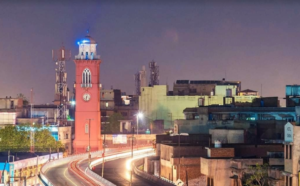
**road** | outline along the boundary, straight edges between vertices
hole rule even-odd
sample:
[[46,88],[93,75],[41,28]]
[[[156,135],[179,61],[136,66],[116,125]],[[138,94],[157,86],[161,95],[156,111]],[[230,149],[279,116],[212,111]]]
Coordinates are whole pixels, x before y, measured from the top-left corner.
[[[130,173],[131,172],[126,169],[126,161],[130,158],[121,158],[123,159],[112,160],[114,161],[109,161],[105,163],[104,174],[104,178],[117,185],[118,186],[126,186],[130,185]],[[132,186],[151,186],[155,185],[154,183],[137,176],[133,173],[133,182]],[[100,164],[95,167],[94,173],[95,172],[100,175],[102,174],[102,164]]]
[[47,170],[45,174],[46,176],[54,185],[59,186],[88,186],[90,185],[77,176],[72,173],[69,173],[68,168],[68,163],[66,163]]

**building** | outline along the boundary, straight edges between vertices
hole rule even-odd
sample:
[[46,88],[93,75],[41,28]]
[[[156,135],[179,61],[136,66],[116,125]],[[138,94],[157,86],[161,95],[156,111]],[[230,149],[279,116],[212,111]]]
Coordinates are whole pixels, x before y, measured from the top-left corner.
[[183,133],[180,137],[177,135],[173,136],[169,135],[157,135],[156,142],[156,156],[152,157],[146,158],[144,162],[144,170],[150,174],[153,174],[168,180],[175,182],[179,179],[190,185],[211,186],[221,185],[232,186],[242,186],[241,181],[249,175],[248,168],[250,166],[255,166],[258,164],[268,163],[269,167],[269,176],[275,186],[283,186],[283,177],[280,173],[283,168],[284,163],[283,154],[284,147],[281,143],[265,144],[261,143],[255,144],[245,144],[241,143],[237,144],[223,144],[218,141],[212,141],[209,134],[195,134],[183,135]]
[[300,106],[300,85],[286,85],[286,98],[285,96],[286,102],[286,107],[291,107]]
[[135,114],[136,115],[138,111],[138,97],[129,95],[127,96],[121,93],[121,91],[117,89],[112,89],[114,90],[101,90],[101,127],[102,133],[108,133],[106,132],[105,131],[105,127],[109,127],[109,117],[116,113],[120,113],[122,115],[123,119],[124,120],[120,120],[120,129],[119,133],[131,133],[131,125],[132,123],[136,124],[136,118]]
[[[148,119],[153,120],[163,120],[165,129],[173,129],[173,121],[179,119],[185,119],[185,116],[182,111],[186,108],[191,107],[199,107],[213,105],[233,105],[236,103],[250,103],[259,96],[237,96],[240,88],[240,83],[232,83],[228,85],[222,84],[205,84],[203,89],[199,88],[203,85],[201,84],[180,84],[178,80],[174,86],[173,95],[168,94],[168,87],[165,85],[156,85],[152,87],[141,87],[141,94],[139,97],[139,110],[143,112]],[[212,94],[210,92],[213,90]]]
[[[284,134],[283,133],[284,126],[287,121],[295,121],[296,117],[295,108],[289,107],[234,107],[214,106],[209,107],[202,107],[186,108],[183,112],[185,116],[185,119],[181,119],[175,120],[175,124],[174,133],[178,133],[178,130],[181,133],[209,133],[211,129],[227,129],[226,131],[233,130],[232,132],[236,132],[237,129],[245,131],[245,142],[253,142],[273,140],[278,140],[282,142]],[[224,136],[225,135],[225,131],[223,131]]]
[[224,92],[220,92],[220,89],[228,89],[226,93],[234,95],[237,95],[238,93],[241,89],[241,82],[239,81],[225,81],[225,79],[221,80],[223,81],[213,80],[177,80],[173,87],[173,95],[187,95],[185,96],[194,95],[204,95],[211,96],[222,93]]
[[240,91],[238,93],[239,96],[259,96],[257,91],[252,90],[248,89]]
[[300,168],[299,163],[300,150],[299,152],[300,142],[300,128],[299,123],[300,107],[298,106],[294,108],[296,108],[297,119],[296,122],[289,122],[285,125],[284,130],[284,171],[281,173],[285,176],[284,177],[285,186],[293,186],[298,184],[299,182],[299,176]]
[[101,124],[100,101],[100,93],[101,85],[99,80],[100,76],[100,64],[101,62],[100,55],[97,55],[96,48],[97,44],[95,40],[91,38],[88,33],[85,38],[78,42],[79,48],[79,53],[75,57],[76,72],[75,93],[76,98],[75,121],[75,138],[73,142],[74,153],[82,153],[88,151],[97,151],[102,149],[101,134]]
[[22,117],[23,113],[23,100],[22,98],[18,98],[6,97],[4,98],[0,98],[0,128],[3,127],[5,127],[5,125],[14,125],[17,123],[17,119],[18,117]]

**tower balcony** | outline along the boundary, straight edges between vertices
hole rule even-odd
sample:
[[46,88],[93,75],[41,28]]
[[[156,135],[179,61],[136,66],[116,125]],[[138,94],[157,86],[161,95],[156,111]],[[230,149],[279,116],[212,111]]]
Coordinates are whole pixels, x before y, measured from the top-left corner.
[[81,87],[84,88],[91,88],[92,86],[92,84],[81,84]]
[[100,55],[96,55],[91,54],[87,55],[76,55],[75,58],[77,60],[96,60],[100,59]]

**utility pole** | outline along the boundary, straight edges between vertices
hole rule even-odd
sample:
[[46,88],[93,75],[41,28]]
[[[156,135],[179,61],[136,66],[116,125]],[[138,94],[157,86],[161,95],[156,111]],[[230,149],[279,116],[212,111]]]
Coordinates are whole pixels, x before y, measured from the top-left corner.
[[32,154],[34,151],[34,132],[33,125],[34,125],[32,117],[33,117],[33,87],[31,90],[31,102],[30,100],[31,104],[31,108],[30,112],[31,116],[31,121],[30,136],[30,150]]
[[[132,142],[131,155],[131,161],[133,158],[133,147],[134,133],[134,127],[132,127],[132,139],[131,137]],[[132,186],[132,178],[133,168],[131,163],[131,169],[130,182],[130,186]]]
[[91,159],[91,155],[90,150],[91,152],[90,141],[90,124],[91,120],[95,120],[90,118],[89,119],[85,119],[89,121],[89,144],[88,149],[89,153],[88,158],[88,163],[90,167]]
[[[105,154],[105,141],[106,133],[105,135],[106,131],[105,129],[104,137],[103,146],[103,151],[102,155],[103,159],[102,164],[102,178],[104,175],[104,168],[105,158],[104,160]],[[106,126],[105,124],[104,127],[106,130]]]

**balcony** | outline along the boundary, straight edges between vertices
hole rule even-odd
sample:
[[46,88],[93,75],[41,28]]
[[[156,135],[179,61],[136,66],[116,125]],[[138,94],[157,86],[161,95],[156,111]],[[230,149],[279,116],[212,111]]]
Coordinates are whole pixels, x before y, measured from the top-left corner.
[[81,84],[81,87],[86,88],[91,88],[92,86],[92,84]]

